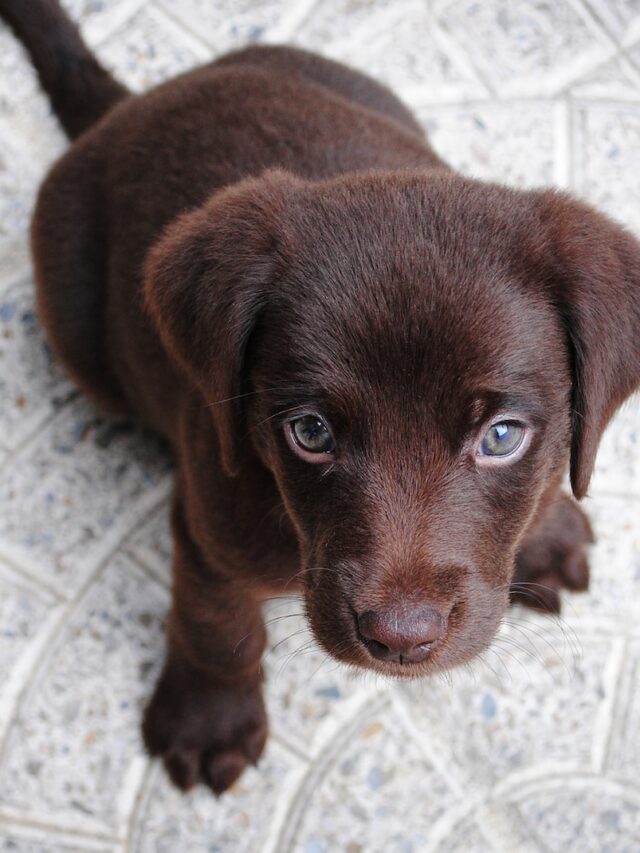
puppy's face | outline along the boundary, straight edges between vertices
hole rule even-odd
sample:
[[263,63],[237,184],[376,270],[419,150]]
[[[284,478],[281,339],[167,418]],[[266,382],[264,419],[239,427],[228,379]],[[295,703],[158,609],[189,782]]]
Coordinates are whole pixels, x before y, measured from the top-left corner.
[[294,234],[301,236],[282,260],[277,298],[264,307],[250,349],[252,391],[248,432],[266,465],[272,470],[301,545],[308,617],[317,639],[336,658],[395,675],[418,675],[463,663],[488,645],[506,606],[516,547],[547,484],[568,459],[571,377],[563,329],[552,306],[532,288],[516,229],[504,234],[505,217],[480,204],[477,210],[417,186],[385,197],[308,197],[305,216],[317,226],[304,233],[304,223],[294,220]]
[[271,471],[299,540],[308,615],[317,640],[336,658],[395,675],[420,675],[463,663],[488,645],[505,608],[518,544],[546,490],[559,479],[568,461],[575,496],[585,495],[601,432],[617,407],[640,382],[640,247],[622,228],[565,195],[511,191],[445,174],[370,174],[308,184],[284,173],[271,173],[220,192],[208,204],[176,221],[150,255],[144,293],[165,347],[209,401],[222,401],[212,409],[223,468],[231,477],[261,462]]

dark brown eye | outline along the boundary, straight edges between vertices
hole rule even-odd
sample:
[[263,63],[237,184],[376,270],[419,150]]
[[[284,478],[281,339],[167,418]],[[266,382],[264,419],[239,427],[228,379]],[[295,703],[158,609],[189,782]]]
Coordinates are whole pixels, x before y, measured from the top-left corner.
[[522,444],[525,434],[525,427],[517,422],[509,421],[495,423],[487,430],[480,445],[480,454],[484,456],[499,457],[505,457],[514,453]]
[[308,414],[296,419],[290,422],[290,429],[296,444],[307,452],[315,454],[331,454],[335,448],[335,443],[332,435],[327,425],[319,415]]

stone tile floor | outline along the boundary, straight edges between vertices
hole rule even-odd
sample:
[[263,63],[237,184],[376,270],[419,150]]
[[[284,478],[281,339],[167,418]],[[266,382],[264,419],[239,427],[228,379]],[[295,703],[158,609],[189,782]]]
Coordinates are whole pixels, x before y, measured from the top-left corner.
[[[272,606],[273,621],[267,671],[273,733],[265,759],[218,802],[204,791],[181,797],[142,752],[138,729],[140,710],[156,676],[163,649],[162,623],[168,600],[169,550],[166,515],[171,473],[153,436],[102,417],[80,398],[52,361],[34,314],[26,231],[37,185],[65,144],[24,56],[7,31],[0,27],[0,805],[0,849],[8,851],[139,851],[253,853],[388,853],[476,851],[639,851],[640,840],[640,407],[632,402],[619,414],[605,437],[587,506],[598,534],[591,593],[567,599],[562,621],[512,611],[493,647],[473,668],[421,684],[383,684],[331,663],[311,645],[295,600]],[[249,41],[290,41],[348,61],[392,85],[418,113],[439,152],[464,172],[521,186],[554,185],[572,189],[640,232],[640,1],[630,0],[180,0],[66,0],[100,58],[136,90]]]

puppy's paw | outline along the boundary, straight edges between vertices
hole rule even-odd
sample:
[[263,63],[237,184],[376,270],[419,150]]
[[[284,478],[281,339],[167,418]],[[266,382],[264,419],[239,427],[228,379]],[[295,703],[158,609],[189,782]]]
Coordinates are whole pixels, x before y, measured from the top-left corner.
[[560,590],[565,589],[571,591],[583,591],[588,588],[589,578],[588,547],[595,541],[588,519],[572,498],[563,496],[548,508],[543,518],[525,538],[516,558],[515,571],[510,590],[510,600],[535,609],[558,614],[561,609]]
[[230,685],[213,682],[203,674],[184,665],[167,663],[145,713],[142,727],[145,744],[150,754],[162,758],[168,774],[174,784],[185,792],[199,783],[207,784],[217,797],[234,783],[248,765],[256,763],[263,750],[267,736],[267,721],[260,683]]

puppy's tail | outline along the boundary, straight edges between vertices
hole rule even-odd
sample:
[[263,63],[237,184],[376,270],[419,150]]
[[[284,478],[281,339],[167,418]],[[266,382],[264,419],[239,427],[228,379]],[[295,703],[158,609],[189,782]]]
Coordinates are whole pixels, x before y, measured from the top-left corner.
[[27,50],[36,69],[40,80],[65,131],[70,138],[75,138],[96,122],[117,102],[129,94],[98,62],[84,43],[77,28],[66,15],[56,0],[0,0],[0,17],[4,19]]

